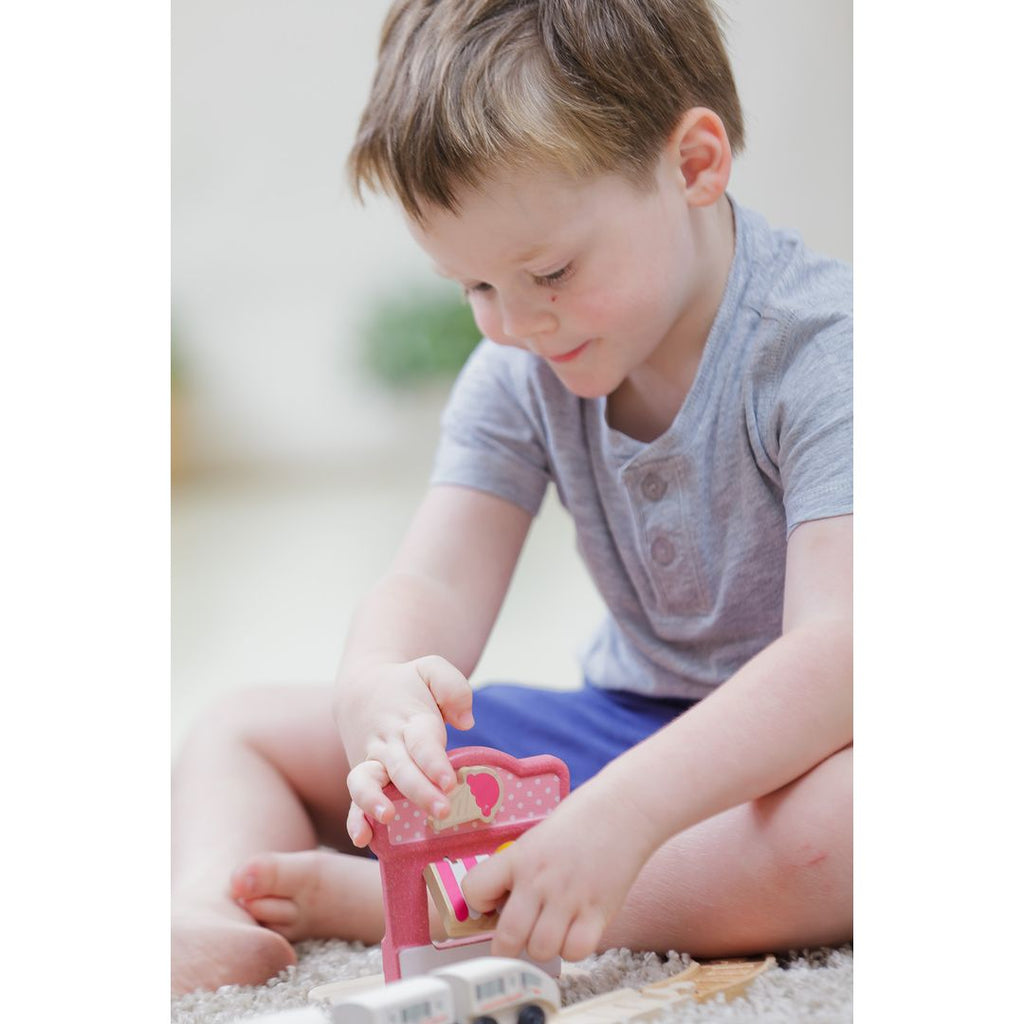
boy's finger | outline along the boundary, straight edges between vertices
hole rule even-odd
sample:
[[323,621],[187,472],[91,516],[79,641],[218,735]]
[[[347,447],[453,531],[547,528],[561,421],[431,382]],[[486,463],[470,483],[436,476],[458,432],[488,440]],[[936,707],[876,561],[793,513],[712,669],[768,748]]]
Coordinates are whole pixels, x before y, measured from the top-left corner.
[[346,825],[348,834],[354,845],[360,848],[367,846],[372,838],[372,829],[370,824],[363,812],[354,802],[349,809]]
[[347,787],[354,807],[383,823],[394,811],[394,804],[384,795],[383,788],[390,780],[386,767],[379,760],[367,760],[356,765],[349,773],[347,780]]
[[471,728],[474,721],[472,711],[472,690],[465,676],[449,662],[439,656],[433,655],[418,659],[415,663],[417,671],[433,697],[445,721],[454,727],[463,730]]
[[527,940],[526,949],[529,956],[538,963],[545,962],[559,955],[564,945],[570,923],[569,915],[563,906],[557,906],[549,901],[543,906]]
[[431,721],[424,717],[413,720],[404,730],[403,739],[409,755],[418,768],[446,794],[456,786],[456,776],[445,750],[443,742],[440,742],[436,733],[439,728],[436,717]]
[[514,957],[519,956],[527,946],[540,910],[539,903],[532,895],[525,892],[522,886],[510,896],[498,919],[498,924],[491,943],[491,955]]
[[444,794],[423,772],[413,761],[403,743],[401,749],[388,757],[388,770],[391,780],[401,793],[423,811],[433,817],[440,818],[446,816],[450,809],[450,803]]
[[584,910],[570,925],[562,947],[561,954],[567,961],[579,961],[584,959],[596,950],[605,927],[604,916],[594,906]]
[[464,897],[471,908],[481,913],[488,913],[501,906],[510,889],[511,881],[507,862],[507,858],[494,856],[480,862],[465,875],[462,885]]

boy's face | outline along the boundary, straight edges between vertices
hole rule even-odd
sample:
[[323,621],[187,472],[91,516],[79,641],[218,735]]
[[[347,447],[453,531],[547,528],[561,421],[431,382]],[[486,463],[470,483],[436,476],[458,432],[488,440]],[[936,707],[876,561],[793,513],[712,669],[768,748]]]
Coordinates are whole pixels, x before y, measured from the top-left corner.
[[619,175],[605,175],[580,185],[555,172],[505,174],[482,188],[461,194],[458,214],[433,208],[423,223],[408,222],[416,241],[432,259],[438,272],[462,284],[481,332],[496,343],[524,349],[545,360],[570,392],[588,398],[610,394],[642,367],[666,375],[693,357],[693,343],[702,344],[719,298],[707,286],[714,272],[705,256],[708,234],[686,201],[685,184],[671,160],[666,158],[656,168],[654,189],[642,191]]

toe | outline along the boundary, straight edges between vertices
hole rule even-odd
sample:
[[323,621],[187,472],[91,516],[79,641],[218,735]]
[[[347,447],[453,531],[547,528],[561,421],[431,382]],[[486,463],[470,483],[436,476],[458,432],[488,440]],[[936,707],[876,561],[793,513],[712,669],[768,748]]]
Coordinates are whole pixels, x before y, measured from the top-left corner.
[[268,897],[275,897],[303,902],[313,899],[317,894],[323,881],[322,872],[325,854],[317,849],[296,852],[266,853],[253,857],[239,866],[233,874],[231,881],[231,895],[236,900],[246,901]]
[[232,897],[237,900],[248,900],[269,896],[292,897],[301,883],[299,875],[291,865],[294,858],[303,856],[299,854],[264,853],[253,857],[238,866],[232,875],[230,888]]
[[[372,884],[380,877],[373,862],[321,849],[295,852],[262,854],[241,864],[232,877],[231,890],[235,903],[255,920],[292,941],[343,936],[362,940],[365,935],[377,935],[379,927],[379,903],[372,899]],[[369,882],[371,895],[366,897]]]
[[294,900],[278,897],[262,897],[241,901],[246,911],[260,924],[279,931],[283,927],[295,924],[299,917],[298,907]]

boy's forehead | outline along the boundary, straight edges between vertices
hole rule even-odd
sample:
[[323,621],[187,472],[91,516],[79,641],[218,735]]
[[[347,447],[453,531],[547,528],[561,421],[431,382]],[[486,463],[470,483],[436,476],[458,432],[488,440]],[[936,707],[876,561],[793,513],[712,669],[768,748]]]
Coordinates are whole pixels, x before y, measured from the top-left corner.
[[409,224],[414,238],[431,258],[439,272],[450,277],[474,276],[473,270],[484,258],[488,263],[519,266],[541,259],[564,243],[569,233],[563,221],[557,224],[538,219],[534,224],[514,219],[476,219],[471,213],[467,216],[453,216],[426,221],[423,225]]
[[[475,278],[485,266],[489,268],[520,267],[552,257],[567,244],[567,234],[549,228],[530,236],[516,232],[515,237],[503,237],[499,231],[435,232],[421,229],[415,236],[421,247],[431,258],[435,270],[443,276],[455,279]],[[533,240],[524,244],[527,237]]]
[[541,258],[561,245],[566,244],[588,218],[588,192],[585,186],[542,175],[500,179],[460,194],[455,211],[428,207],[421,223],[407,217],[407,223],[416,241],[433,258],[438,270],[449,276],[460,276],[460,262],[486,252],[490,258],[505,263],[521,265]]

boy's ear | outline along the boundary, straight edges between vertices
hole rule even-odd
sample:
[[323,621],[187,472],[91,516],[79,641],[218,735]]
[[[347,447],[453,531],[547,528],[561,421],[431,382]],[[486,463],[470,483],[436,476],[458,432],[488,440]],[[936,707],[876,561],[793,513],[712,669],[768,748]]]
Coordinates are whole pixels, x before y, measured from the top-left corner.
[[712,205],[724,192],[730,178],[732,158],[728,135],[721,118],[709,108],[693,107],[685,113],[670,138],[668,156],[678,171],[688,204],[696,207]]

